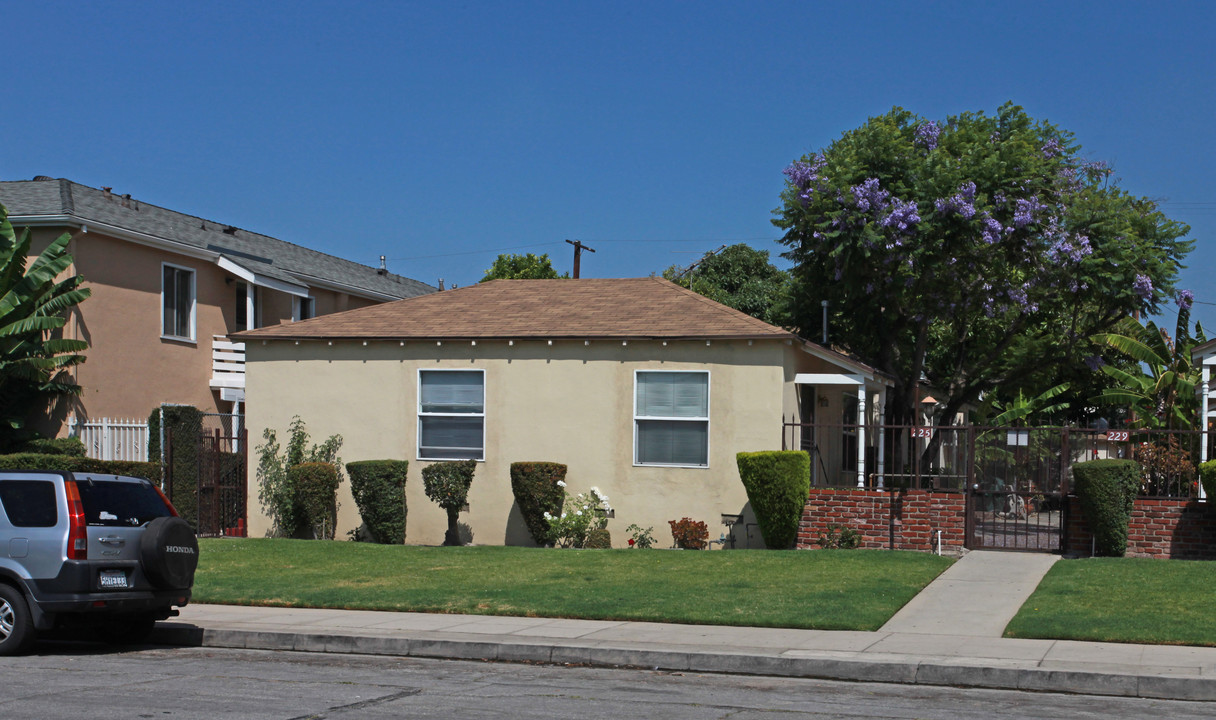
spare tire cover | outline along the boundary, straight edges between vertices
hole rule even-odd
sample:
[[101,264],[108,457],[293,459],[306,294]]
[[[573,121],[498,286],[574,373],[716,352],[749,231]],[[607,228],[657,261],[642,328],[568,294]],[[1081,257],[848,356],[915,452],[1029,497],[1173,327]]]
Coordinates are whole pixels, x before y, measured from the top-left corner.
[[159,517],[148,523],[140,540],[140,557],[144,573],[153,585],[162,588],[183,589],[191,587],[198,560],[198,543],[192,527],[180,517]]

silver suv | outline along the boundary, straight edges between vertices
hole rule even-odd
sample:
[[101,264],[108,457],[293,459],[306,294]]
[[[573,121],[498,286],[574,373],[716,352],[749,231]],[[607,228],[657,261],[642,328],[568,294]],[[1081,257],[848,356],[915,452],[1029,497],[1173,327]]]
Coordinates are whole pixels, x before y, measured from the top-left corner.
[[42,471],[0,471],[0,656],[25,651],[38,631],[62,628],[91,627],[111,642],[139,642],[147,637],[156,621],[177,615],[175,608],[188,604],[199,551],[195,534],[157,487],[145,479],[108,475]]

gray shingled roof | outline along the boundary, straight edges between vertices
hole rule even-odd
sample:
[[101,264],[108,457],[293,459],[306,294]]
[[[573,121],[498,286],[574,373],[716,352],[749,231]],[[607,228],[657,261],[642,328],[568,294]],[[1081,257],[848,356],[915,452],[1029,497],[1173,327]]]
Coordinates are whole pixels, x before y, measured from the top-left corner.
[[410,298],[436,291],[433,286],[391,273],[380,274],[377,269],[243,229],[228,230],[230,226],[152,205],[125,195],[118,195],[63,179],[0,181],[0,202],[6,206],[14,226],[41,216],[67,215],[82,222],[103,224],[223,255],[230,261],[256,274],[294,284],[329,283],[359,291],[396,298]]

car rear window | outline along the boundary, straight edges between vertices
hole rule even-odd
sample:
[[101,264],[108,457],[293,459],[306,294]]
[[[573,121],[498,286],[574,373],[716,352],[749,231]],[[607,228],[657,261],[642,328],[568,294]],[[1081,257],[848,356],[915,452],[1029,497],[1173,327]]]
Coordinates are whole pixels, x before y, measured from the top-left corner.
[[9,521],[14,527],[54,527],[58,521],[57,505],[54,485],[53,481],[35,480],[1,480],[0,485],[0,502]]
[[78,479],[76,484],[83,504],[86,520],[88,525],[138,527],[156,518],[172,514],[151,483],[92,479]]

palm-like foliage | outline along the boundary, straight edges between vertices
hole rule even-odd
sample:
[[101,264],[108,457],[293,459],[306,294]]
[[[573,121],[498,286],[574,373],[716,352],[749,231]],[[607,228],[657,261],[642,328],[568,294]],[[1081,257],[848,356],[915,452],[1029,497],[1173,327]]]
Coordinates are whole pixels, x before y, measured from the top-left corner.
[[31,244],[29,228],[23,230],[18,238],[9,220],[6,208],[0,205],[0,447],[19,437],[27,417],[51,399],[81,392],[67,370],[83,361],[87,342],[54,336],[64,327],[68,310],[89,296],[90,290],[80,287],[82,279],[76,275],[59,279],[72,265],[72,256],[66,251],[71,237],[66,233],[55,240],[31,263],[29,258]]
[[1094,401],[1101,404],[1128,406],[1134,413],[1133,427],[1156,429],[1185,429],[1193,427],[1198,406],[1195,390],[1200,377],[1201,368],[1193,364],[1191,354],[1193,347],[1206,341],[1202,327],[1196,322],[1194,337],[1188,330],[1189,309],[1180,307],[1174,338],[1150,320],[1143,325],[1131,319],[1125,321],[1119,332],[1094,335],[1095,340],[1140,363],[1141,373],[1137,374],[1111,365],[1102,366],[1102,371],[1116,380],[1122,386],[1109,389],[1094,397]]

